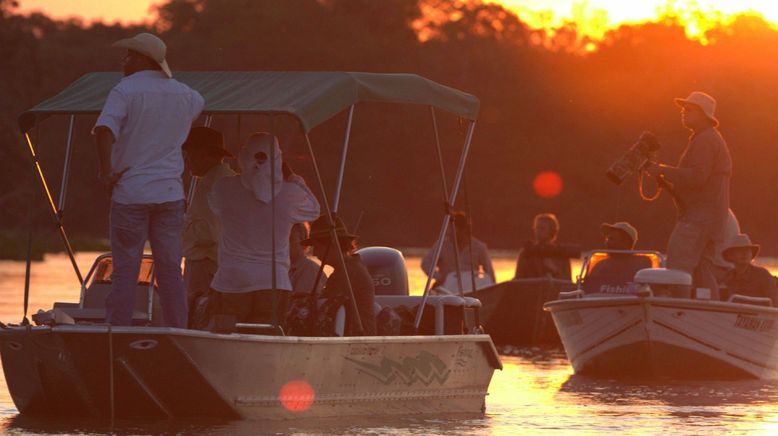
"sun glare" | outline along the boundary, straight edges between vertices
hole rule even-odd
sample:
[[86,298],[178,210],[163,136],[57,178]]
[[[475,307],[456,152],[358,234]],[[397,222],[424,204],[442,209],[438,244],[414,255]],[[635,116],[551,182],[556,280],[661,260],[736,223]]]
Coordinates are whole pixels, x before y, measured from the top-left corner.
[[[487,0],[497,3],[514,12],[533,29],[543,30],[551,36],[561,27],[573,23],[578,33],[583,36],[596,41],[602,40],[607,32],[623,25],[673,20],[683,25],[689,38],[699,40],[704,44],[708,42],[705,33],[716,27],[730,25],[739,15],[748,15],[760,17],[778,29],[778,2],[771,0],[658,0],[627,1],[623,0]],[[585,51],[593,51],[595,47],[590,44],[585,46]]]

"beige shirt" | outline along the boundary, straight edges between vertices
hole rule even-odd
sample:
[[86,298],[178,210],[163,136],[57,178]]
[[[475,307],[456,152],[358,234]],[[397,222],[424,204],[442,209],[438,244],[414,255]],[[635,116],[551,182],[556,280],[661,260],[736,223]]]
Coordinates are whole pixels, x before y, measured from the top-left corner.
[[185,224],[183,236],[183,253],[187,260],[195,260],[210,259],[216,262],[218,244],[216,230],[216,219],[208,204],[208,196],[215,181],[223,177],[232,176],[236,174],[225,162],[210,169],[198,182],[191,203],[188,208],[185,218]]

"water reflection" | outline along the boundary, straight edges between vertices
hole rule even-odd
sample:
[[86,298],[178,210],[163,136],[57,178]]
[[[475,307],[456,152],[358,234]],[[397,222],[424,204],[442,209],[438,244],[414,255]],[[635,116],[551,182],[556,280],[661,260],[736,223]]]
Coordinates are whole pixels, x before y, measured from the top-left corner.
[[[118,421],[112,429],[107,422],[56,418],[44,419],[18,415],[6,388],[4,379],[0,376],[0,432],[22,434],[36,433],[125,434],[158,434],[162,433],[236,435],[263,433],[324,434],[526,434],[553,432],[565,434],[642,433],[662,433],[685,434],[720,433],[778,434],[778,382],[747,381],[739,382],[710,382],[615,381],[575,376],[561,349],[528,348],[516,350],[516,356],[503,356],[504,370],[494,374],[487,399],[487,411],[484,416],[384,417],[340,418],[275,422],[200,420],[174,421]],[[66,256],[48,256],[44,262],[33,265],[31,309],[50,307],[54,301],[78,301],[78,289]],[[24,274],[24,262],[0,262],[0,321],[20,320]],[[420,271],[418,257],[408,258],[412,289],[423,287],[423,275]],[[498,278],[505,279],[512,275],[515,259],[502,259],[495,262]],[[94,258],[94,253],[80,253],[77,259],[82,268],[87,268]]]

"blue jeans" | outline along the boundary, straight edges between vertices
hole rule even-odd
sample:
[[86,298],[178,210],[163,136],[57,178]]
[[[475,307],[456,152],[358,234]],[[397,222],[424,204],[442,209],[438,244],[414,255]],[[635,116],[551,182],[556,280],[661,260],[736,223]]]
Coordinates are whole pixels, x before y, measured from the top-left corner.
[[135,302],[139,271],[146,239],[150,241],[159,296],[165,324],[169,327],[187,328],[187,297],[181,270],[182,250],[182,237],[184,217],[184,200],[159,204],[126,204],[112,203],[110,214],[110,235],[113,260],[112,289],[106,299],[106,319],[111,325],[124,326],[132,325],[132,315]]

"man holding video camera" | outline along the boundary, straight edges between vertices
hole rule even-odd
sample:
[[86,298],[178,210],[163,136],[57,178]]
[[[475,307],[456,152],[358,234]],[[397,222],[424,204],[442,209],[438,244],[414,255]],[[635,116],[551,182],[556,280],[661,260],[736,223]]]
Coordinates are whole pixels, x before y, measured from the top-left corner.
[[667,268],[683,270],[693,274],[695,287],[710,289],[710,299],[719,299],[718,287],[713,271],[713,260],[715,256],[715,246],[723,241],[729,206],[729,192],[732,164],[728,147],[717,129],[718,121],[715,117],[716,100],[705,93],[694,91],[686,99],[676,98],[674,103],[681,108],[682,125],[693,132],[677,166],[653,163],[644,168],[646,172],[657,179],[671,191],[678,211],[678,219],[668,242],[667,251]]

